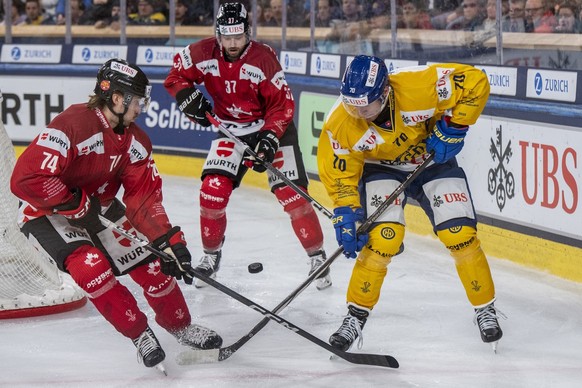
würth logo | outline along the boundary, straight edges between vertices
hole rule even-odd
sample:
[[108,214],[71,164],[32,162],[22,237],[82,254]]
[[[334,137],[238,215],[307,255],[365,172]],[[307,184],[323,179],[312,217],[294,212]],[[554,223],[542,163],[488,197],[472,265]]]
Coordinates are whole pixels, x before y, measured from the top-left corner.
[[221,157],[227,157],[233,155],[234,143],[229,141],[224,140],[226,141],[219,141],[216,151],[217,155]]

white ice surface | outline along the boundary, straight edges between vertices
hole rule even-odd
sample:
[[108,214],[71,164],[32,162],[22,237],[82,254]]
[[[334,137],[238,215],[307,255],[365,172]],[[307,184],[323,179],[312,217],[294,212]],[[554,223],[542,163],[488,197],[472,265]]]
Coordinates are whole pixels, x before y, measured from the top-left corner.
[[[467,300],[447,251],[437,240],[408,233],[405,240],[406,251],[393,260],[383,287],[382,296],[364,330],[364,346],[361,352],[394,355],[400,362],[400,370],[354,365],[340,359],[330,361],[328,352],[274,322],[268,325],[229,359],[221,362],[182,366],[174,363],[181,346],[157,325],[137,286],[126,276],[120,279],[136,296],[166,352],[168,377],[137,363],[134,345],[114,330],[90,304],[77,311],[46,317],[0,321],[0,386],[13,387],[232,387],[457,387],[480,388],[582,387],[582,285],[569,282],[492,257],[490,263],[497,290],[497,305],[509,318],[501,322],[504,332],[496,355],[488,345],[481,342],[477,328],[472,323],[473,311]],[[273,308],[304,280],[308,271],[307,258],[291,229],[287,216],[270,193],[244,186],[233,194],[228,210],[228,226],[221,267],[217,280],[265,307]],[[280,315],[325,341],[338,327],[345,313],[345,293],[353,262],[340,256],[332,266],[333,287],[319,292],[313,285],[297,297]],[[182,286],[195,321],[218,330],[227,346],[247,333],[263,316],[212,288],[198,289]],[[165,176],[165,204],[173,223],[183,227],[196,261],[201,254],[198,226],[198,180]],[[334,252],[336,248],[331,222],[321,215],[328,253]],[[258,274],[247,273],[247,265],[256,261],[263,262],[264,270]]]

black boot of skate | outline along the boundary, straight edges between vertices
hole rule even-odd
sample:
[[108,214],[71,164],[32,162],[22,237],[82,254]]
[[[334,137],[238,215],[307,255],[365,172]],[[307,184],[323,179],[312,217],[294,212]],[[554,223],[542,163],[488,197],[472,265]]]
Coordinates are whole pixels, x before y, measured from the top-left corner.
[[[207,252],[206,250],[199,263],[195,268],[195,269],[203,274],[208,277],[212,278],[212,279],[216,278],[216,274],[219,269],[220,265],[221,254],[221,250],[214,252]],[[207,285],[203,280],[197,278],[194,283],[196,288],[201,288]]]
[[361,348],[363,341],[362,330],[366,322],[370,312],[369,310],[352,304],[348,304],[348,314],[344,319],[338,330],[329,337],[329,342],[333,347],[347,352],[359,337],[358,348]]
[[165,358],[165,353],[153,332],[148,326],[144,332],[137,338],[132,340],[138,351],[138,362],[142,362],[147,367],[156,367],[165,374],[166,373],[162,363]]
[[493,302],[483,307],[475,309],[474,323],[478,325],[482,341],[486,343],[491,343],[494,351],[496,352],[497,348],[497,342],[502,338],[503,334],[498,321],[498,315],[504,318],[506,317],[498,310],[494,306]]
[[[309,255],[311,268],[310,267],[309,275],[316,271],[323,263],[327,259],[326,256],[325,251],[321,250],[310,256]],[[327,288],[332,285],[329,266],[315,281],[316,287],[319,291]]]

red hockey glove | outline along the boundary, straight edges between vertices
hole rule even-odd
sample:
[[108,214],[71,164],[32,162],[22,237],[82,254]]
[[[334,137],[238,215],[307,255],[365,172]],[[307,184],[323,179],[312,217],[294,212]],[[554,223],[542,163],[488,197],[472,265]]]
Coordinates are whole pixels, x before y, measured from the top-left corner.
[[184,274],[191,269],[191,255],[186,246],[187,244],[184,235],[179,226],[175,226],[166,234],[156,239],[152,244],[154,246],[170,255],[175,260],[171,261],[165,261],[164,259],[160,259],[161,270],[164,274],[175,277],[177,280],[181,280],[183,276],[185,284],[192,284],[193,278]]
[[253,156],[245,156],[246,161],[245,165],[260,173],[265,172],[266,168],[262,162],[272,163],[275,157],[276,152],[279,146],[279,140],[274,132],[270,130],[260,130],[257,135],[257,144],[254,151],[260,160],[256,160]]
[[98,216],[101,210],[100,200],[94,196],[90,197],[86,195],[85,191],[79,188],[72,189],[73,199],[67,203],[59,205],[54,208],[54,212],[64,216],[72,226],[84,228],[95,232],[105,228],[100,221]]

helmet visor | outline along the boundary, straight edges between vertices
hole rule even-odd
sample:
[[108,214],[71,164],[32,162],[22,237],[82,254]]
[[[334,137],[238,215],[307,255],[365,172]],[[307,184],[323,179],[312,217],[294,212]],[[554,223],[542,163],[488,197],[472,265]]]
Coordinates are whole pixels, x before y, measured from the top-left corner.
[[382,98],[377,99],[368,104],[367,97],[359,98],[355,98],[344,96],[342,96],[342,103],[347,112],[352,116],[358,119],[372,120],[376,118],[381,112],[384,106]]
[[145,95],[144,97],[140,97],[136,96],[134,98],[136,99],[142,113],[146,113],[149,108],[149,107],[151,100],[150,94],[151,92],[151,85],[147,85],[146,88]]

